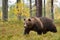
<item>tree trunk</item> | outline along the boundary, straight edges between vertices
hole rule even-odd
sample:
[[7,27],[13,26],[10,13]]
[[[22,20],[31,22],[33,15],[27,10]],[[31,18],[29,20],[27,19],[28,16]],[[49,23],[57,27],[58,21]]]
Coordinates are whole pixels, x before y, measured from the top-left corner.
[[42,0],[35,0],[36,4],[36,16],[38,17],[42,17]]
[[45,0],[44,1],[44,16],[46,16],[45,5]]
[[32,0],[30,0],[30,17],[32,17]]
[[8,0],[2,0],[2,13],[3,11],[2,17],[3,21],[8,21]]
[[35,17],[37,13],[37,0],[35,0],[36,12]]
[[52,19],[54,19],[54,15],[53,10],[54,6],[53,8],[53,0],[51,0],[51,15]]
[[37,0],[35,0],[35,4],[37,7]]
[[[21,20],[21,13],[19,13],[18,4],[17,7],[18,10],[16,11],[18,11],[17,16],[18,20]],[[21,3],[21,0],[17,0],[17,5],[20,1]]]
[[17,0],[17,4],[18,3],[22,0]]

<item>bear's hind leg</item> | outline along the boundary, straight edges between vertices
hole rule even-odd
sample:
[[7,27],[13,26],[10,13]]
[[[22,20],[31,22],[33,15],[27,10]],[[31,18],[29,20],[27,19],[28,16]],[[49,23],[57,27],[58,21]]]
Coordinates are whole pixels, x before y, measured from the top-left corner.
[[51,27],[53,27],[49,30],[52,32],[56,33],[57,31],[56,27],[53,23]]
[[43,34],[46,34],[47,32],[48,31],[43,31]]
[[42,33],[42,31],[37,31],[37,34],[41,35]]

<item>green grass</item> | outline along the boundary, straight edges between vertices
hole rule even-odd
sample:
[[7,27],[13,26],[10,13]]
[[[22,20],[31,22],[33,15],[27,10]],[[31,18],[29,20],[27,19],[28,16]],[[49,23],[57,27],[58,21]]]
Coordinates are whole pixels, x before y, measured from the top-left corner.
[[57,27],[58,32],[56,33],[49,32],[45,34],[39,35],[35,32],[31,31],[29,35],[24,35],[23,32],[24,34],[24,30],[23,23],[20,21],[14,21],[2,22],[0,20],[0,40],[60,40],[60,29],[59,25],[56,25]]

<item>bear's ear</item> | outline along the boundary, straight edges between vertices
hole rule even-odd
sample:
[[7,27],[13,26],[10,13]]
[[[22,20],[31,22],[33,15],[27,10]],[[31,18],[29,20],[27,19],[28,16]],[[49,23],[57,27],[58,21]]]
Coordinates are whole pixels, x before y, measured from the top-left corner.
[[24,22],[26,20],[24,17]]
[[28,21],[31,21],[31,19],[28,19]]

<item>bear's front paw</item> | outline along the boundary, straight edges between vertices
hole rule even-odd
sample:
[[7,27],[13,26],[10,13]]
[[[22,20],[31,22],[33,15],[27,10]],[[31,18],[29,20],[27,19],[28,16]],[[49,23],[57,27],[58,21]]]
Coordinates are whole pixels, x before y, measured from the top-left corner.
[[28,32],[24,32],[24,35],[29,34]]

